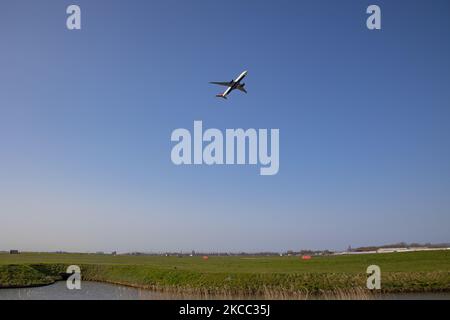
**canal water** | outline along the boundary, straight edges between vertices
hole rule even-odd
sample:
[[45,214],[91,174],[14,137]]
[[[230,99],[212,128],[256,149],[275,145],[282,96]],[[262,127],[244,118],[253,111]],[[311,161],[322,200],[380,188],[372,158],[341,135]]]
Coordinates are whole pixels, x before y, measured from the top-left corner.
[[[197,297],[177,295],[146,290],[111,284],[95,282],[83,281],[81,290],[68,290],[64,281],[60,281],[48,286],[31,288],[9,289],[0,289],[0,300],[160,300],[183,299],[195,299]],[[375,299],[388,300],[450,300],[450,293],[426,293],[404,294],[390,294],[377,296]],[[212,299],[215,297],[209,297]]]
[[0,300],[154,300],[175,299],[179,298],[172,295],[158,292],[111,284],[95,282],[83,281],[80,290],[71,290],[67,289],[65,281],[60,281],[48,286],[28,288],[8,289],[0,289]]

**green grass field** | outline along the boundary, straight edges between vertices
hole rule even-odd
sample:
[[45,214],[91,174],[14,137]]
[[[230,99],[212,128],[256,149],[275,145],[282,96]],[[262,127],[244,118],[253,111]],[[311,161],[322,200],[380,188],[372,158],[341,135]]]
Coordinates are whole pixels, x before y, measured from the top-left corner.
[[171,290],[179,292],[223,294],[263,295],[286,296],[298,294],[323,294],[329,292],[352,290],[364,290],[367,278],[366,271],[368,266],[374,264],[380,266],[382,273],[382,292],[403,292],[450,291],[450,251],[423,252],[359,255],[316,257],[306,262],[296,257],[211,257],[207,260],[197,257],[165,257],[75,254],[55,254],[23,253],[18,255],[0,254],[0,287],[28,286],[46,284],[60,279],[59,273],[64,272],[66,267],[73,264],[81,266],[83,279],[115,283],[157,290]]

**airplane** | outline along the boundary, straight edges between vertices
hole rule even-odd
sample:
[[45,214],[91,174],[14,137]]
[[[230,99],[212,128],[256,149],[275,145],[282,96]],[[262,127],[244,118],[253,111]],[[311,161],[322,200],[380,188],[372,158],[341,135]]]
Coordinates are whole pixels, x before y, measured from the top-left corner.
[[221,97],[219,98],[227,99],[227,97],[232,91],[236,89],[241,91],[245,93],[247,93],[246,89],[243,87],[245,87],[245,83],[241,83],[241,82],[246,76],[248,72],[249,71],[243,71],[236,80],[232,80],[229,82],[211,82],[209,83],[228,87],[225,91],[224,93],[216,95],[216,97]]

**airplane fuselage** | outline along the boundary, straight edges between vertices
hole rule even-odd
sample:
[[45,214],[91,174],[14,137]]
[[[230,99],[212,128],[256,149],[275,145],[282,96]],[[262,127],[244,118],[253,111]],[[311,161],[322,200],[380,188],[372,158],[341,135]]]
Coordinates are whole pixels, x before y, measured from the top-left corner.
[[237,84],[239,84],[241,80],[242,81],[244,79],[248,72],[249,71],[245,71],[243,72],[239,75],[239,76],[234,82]]

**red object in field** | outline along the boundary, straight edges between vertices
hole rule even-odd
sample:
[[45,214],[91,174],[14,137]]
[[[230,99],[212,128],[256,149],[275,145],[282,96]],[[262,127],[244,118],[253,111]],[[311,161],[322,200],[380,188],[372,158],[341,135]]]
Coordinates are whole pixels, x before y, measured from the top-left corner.
[[203,256],[203,260],[208,260],[210,258],[207,256]]
[[301,259],[304,260],[310,260],[313,258],[310,256],[302,256]]

